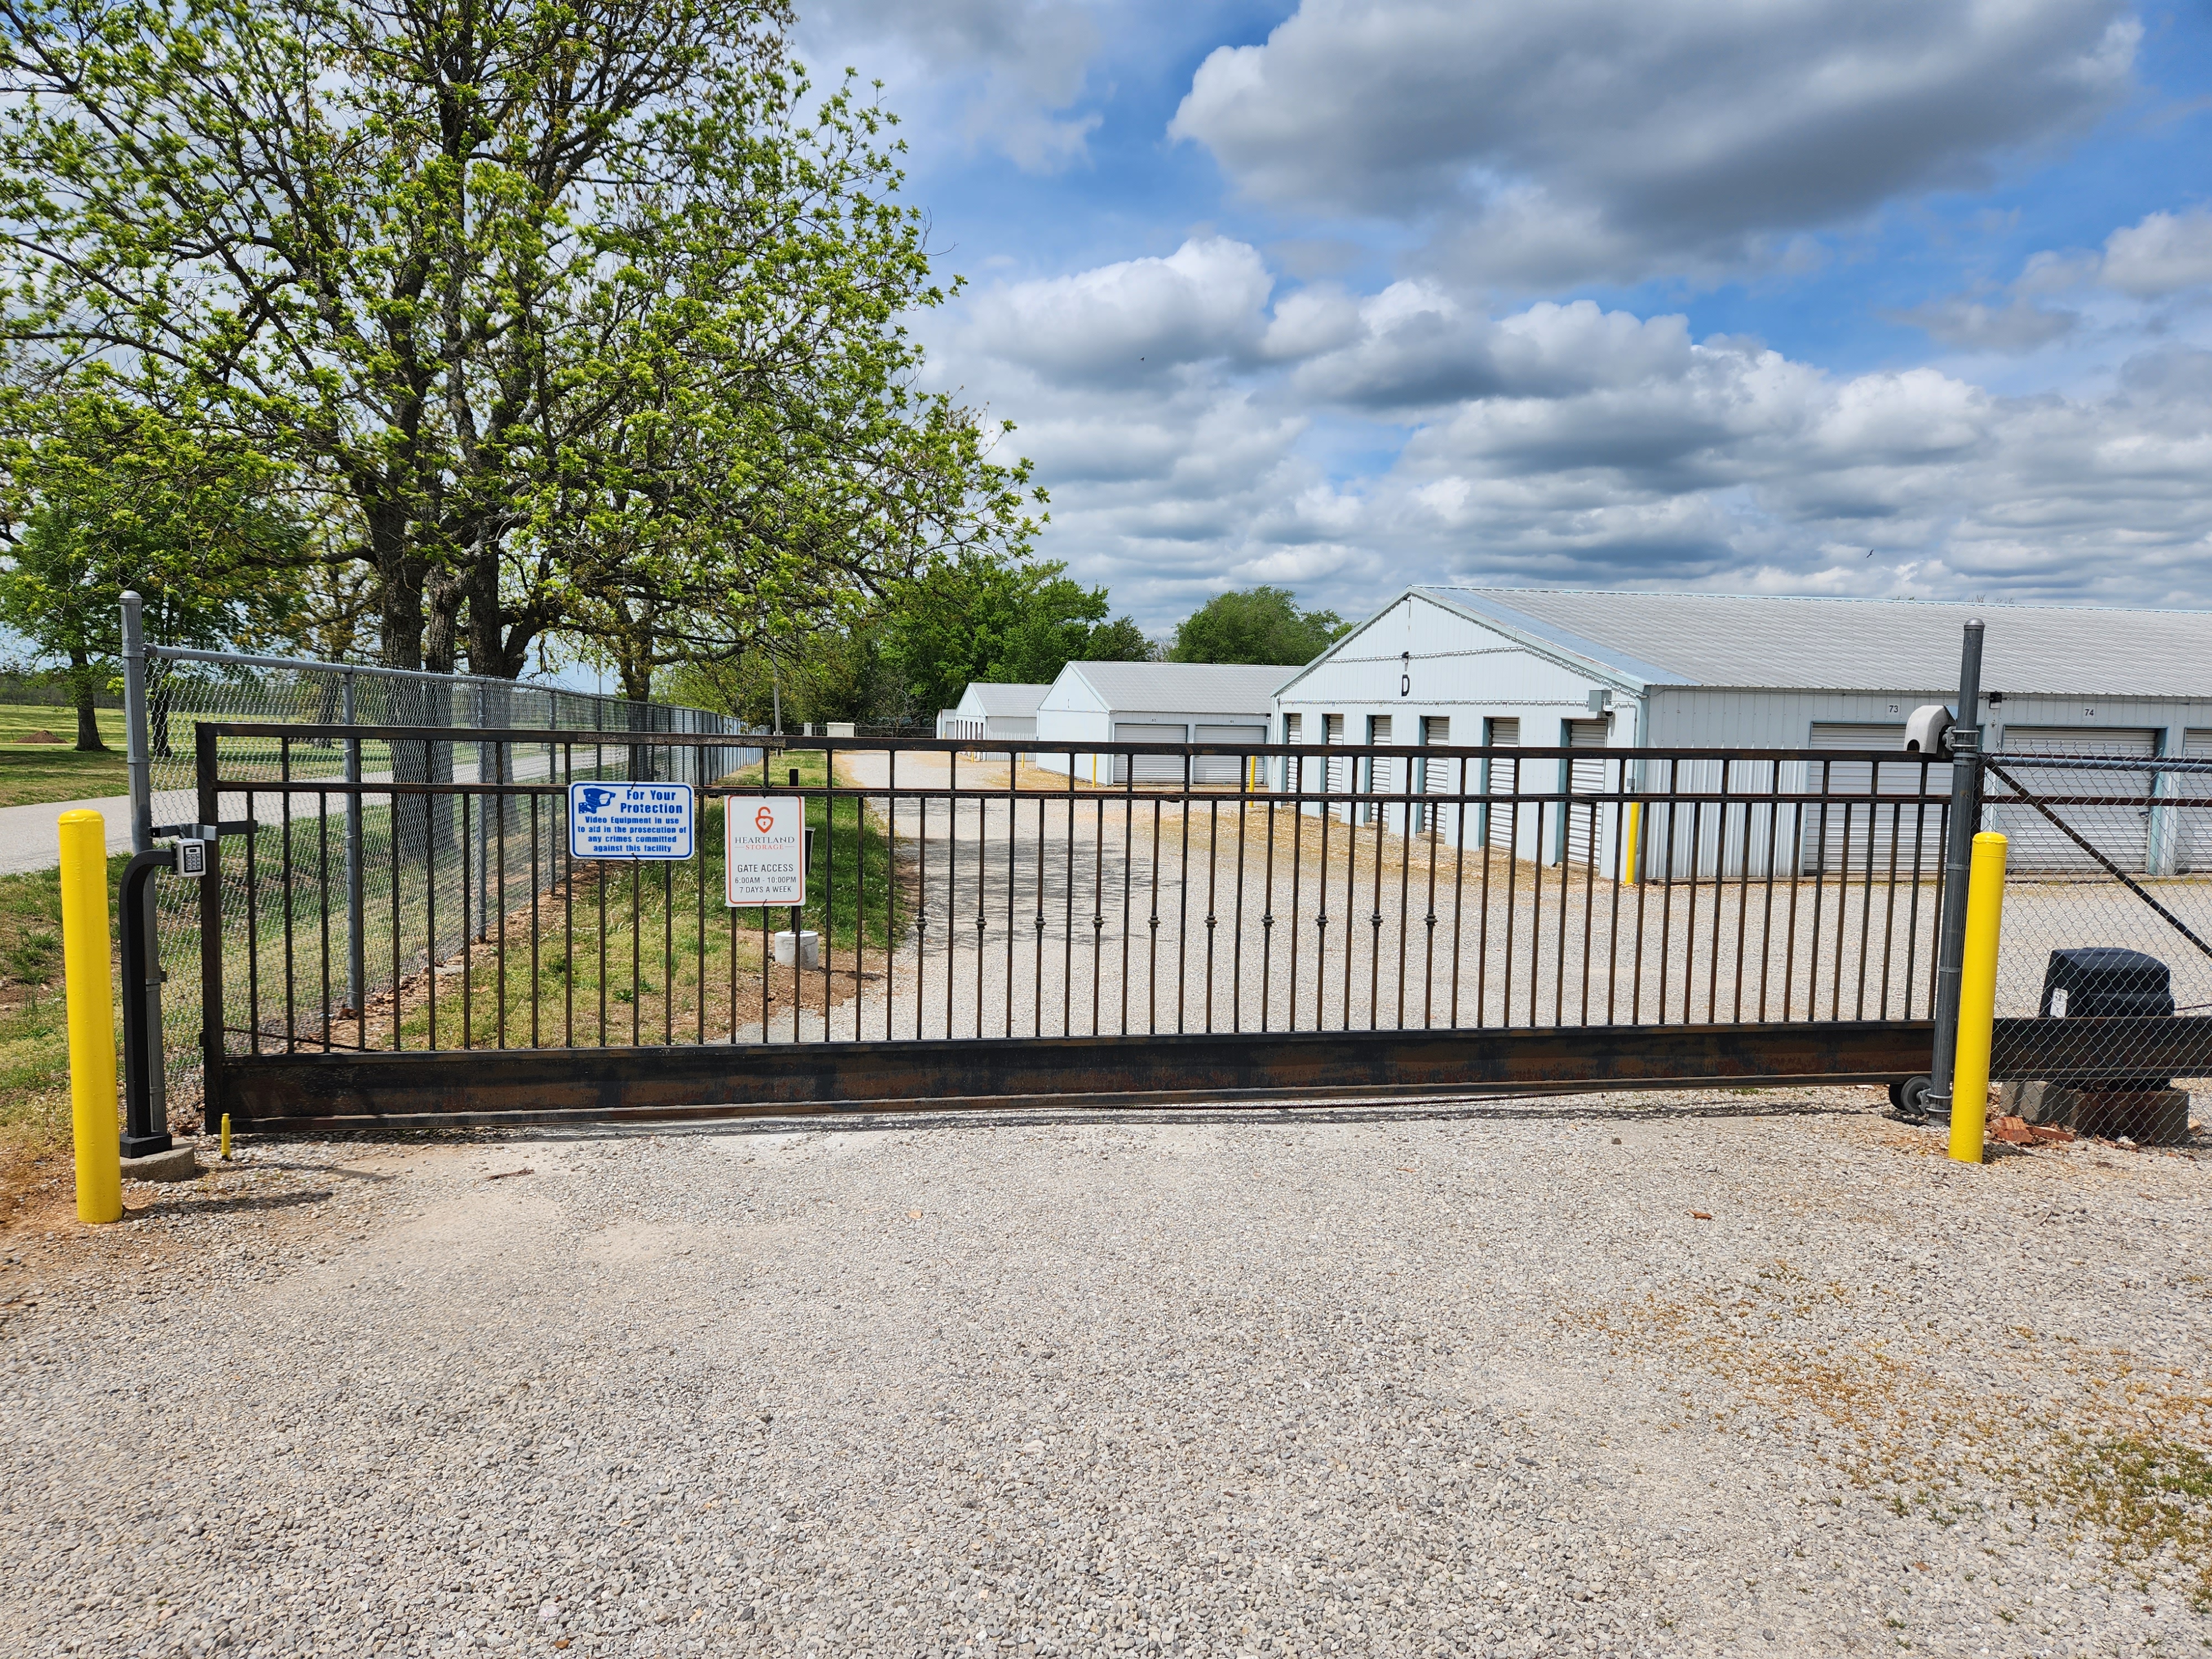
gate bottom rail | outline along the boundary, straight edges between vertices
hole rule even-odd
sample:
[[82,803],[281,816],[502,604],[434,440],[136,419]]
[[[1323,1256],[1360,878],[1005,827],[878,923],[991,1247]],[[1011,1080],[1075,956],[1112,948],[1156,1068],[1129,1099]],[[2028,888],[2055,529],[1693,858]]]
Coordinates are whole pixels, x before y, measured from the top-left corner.
[[227,1112],[239,1128],[303,1130],[948,1109],[966,1107],[1270,1105],[1293,1099],[1364,1099],[1719,1085],[1887,1083],[1927,1069],[1933,1022],[1919,1020],[1743,1024],[941,1040],[380,1054],[310,1054],[228,1057],[206,1106],[210,1123]]

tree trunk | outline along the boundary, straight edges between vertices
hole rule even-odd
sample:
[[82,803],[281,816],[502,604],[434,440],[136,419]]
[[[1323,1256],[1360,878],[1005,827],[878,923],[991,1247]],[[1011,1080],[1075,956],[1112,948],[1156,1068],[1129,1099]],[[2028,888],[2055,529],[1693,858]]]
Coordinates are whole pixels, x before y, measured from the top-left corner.
[[100,733],[94,697],[94,683],[87,653],[75,649],[70,653],[71,682],[77,720],[77,732],[75,747],[78,751],[106,752],[106,747]]
[[380,654],[386,666],[410,670],[422,668],[423,643],[422,569],[408,557],[407,512],[403,503],[365,501],[362,507],[367,523],[371,561],[376,572]]

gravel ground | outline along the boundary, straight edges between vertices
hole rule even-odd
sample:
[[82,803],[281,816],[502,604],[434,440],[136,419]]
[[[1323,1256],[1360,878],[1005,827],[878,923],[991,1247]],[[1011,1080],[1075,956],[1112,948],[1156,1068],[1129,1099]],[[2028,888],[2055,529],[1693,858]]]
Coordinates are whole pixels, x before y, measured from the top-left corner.
[[133,1188],[125,1225],[82,1231],[56,1211],[0,1237],[0,1642],[9,1654],[1311,1654],[2172,1653],[2211,1644],[2206,1174],[2194,1158],[2082,1144],[1958,1166],[1854,1090],[1286,1112],[873,1119],[428,1142],[258,1145],[197,1190]]

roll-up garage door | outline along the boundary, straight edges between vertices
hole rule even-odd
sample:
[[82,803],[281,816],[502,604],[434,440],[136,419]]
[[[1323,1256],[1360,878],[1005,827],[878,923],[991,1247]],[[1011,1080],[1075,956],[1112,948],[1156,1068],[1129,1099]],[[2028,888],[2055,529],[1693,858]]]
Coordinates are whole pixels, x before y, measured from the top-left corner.
[[[1232,755],[1194,757],[1193,771],[1195,783],[1236,786],[1244,775],[1245,757]],[[1199,744],[1248,744],[1256,747],[1267,742],[1267,729],[1264,726],[1226,725],[1198,725],[1193,740]]]
[[[1941,807],[1914,808],[1883,803],[1882,796],[1948,793],[1951,779],[1948,764],[1928,767],[1924,789],[1923,763],[1917,756],[1892,763],[1856,760],[1808,763],[1803,793],[1826,798],[1802,806],[1803,866],[1807,872],[1887,867],[1893,849],[1901,878],[1909,879],[1917,848],[1923,873],[1931,878],[1942,868]],[[1814,723],[1808,747],[1817,750],[1905,751],[1903,724]]]
[[[1460,781],[1465,763],[1457,758],[1439,757],[1420,761],[1419,792],[1431,795],[1454,795],[1465,793]],[[1450,720],[1447,717],[1423,717],[1420,725],[1420,741],[1424,746],[1449,744],[1451,741]],[[1448,827],[1452,820],[1449,810],[1430,805],[1424,808],[1417,830],[1432,830]],[[1471,777],[1466,788],[1472,788],[1474,781]]]
[[[2094,872],[2100,867],[2094,860],[2033,808],[1995,804],[2007,789],[1994,781],[1985,798],[1984,826],[2008,836],[2008,868],[2027,873]],[[2134,872],[2146,869],[2151,810],[2146,805],[2051,805],[2050,811],[2124,870]],[[2012,754],[2067,754],[2100,757],[2151,757],[2156,753],[2158,734],[2154,731],[2017,726],[2005,729],[2002,750]],[[2074,771],[2057,766],[2022,768],[2014,775],[2025,791],[2042,797],[2103,796],[2139,799],[2150,796],[2153,773],[2104,769]]]
[[[1399,761],[1395,758],[1370,757],[1364,762],[1362,786],[1363,793],[1388,794],[1399,791]],[[1366,742],[1370,745],[1389,745],[1395,742],[1393,718],[1385,714],[1368,717]],[[1362,823],[1375,823],[1379,810],[1376,803],[1364,805],[1358,817]]]
[[[1184,760],[1181,755],[1116,756],[1115,783],[1130,782],[1129,764],[1133,758],[1135,765],[1134,783],[1181,785],[1184,777]],[[1188,741],[1188,727],[1183,725],[1116,723],[1114,728],[1115,743],[1182,744]]]
[[[1322,787],[1325,793],[1334,795],[1349,793],[1348,776],[1349,757],[1332,754],[1328,757],[1323,771]],[[1326,745],[1342,745],[1345,742],[1344,716],[1339,714],[1324,714],[1322,742]],[[1346,810],[1341,804],[1326,805],[1325,810],[1340,815]]]
[[[1566,816],[1565,854],[1568,863],[1587,866],[1595,863],[1599,823],[1608,810],[1601,804],[1571,804]],[[1573,758],[1569,766],[1571,794],[1601,794],[1610,789],[1608,763],[1602,758]],[[1602,720],[1566,721],[1567,746],[1573,750],[1604,750],[1608,744],[1609,722]]]
[[[1516,808],[1509,805],[1487,807],[1487,844],[1510,852],[1516,844]],[[1485,790],[1493,794],[1504,794],[1517,789],[1520,763],[1511,760],[1493,760],[1486,763]],[[1518,747],[1520,741],[1520,720],[1516,718],[1499,718],[1488,720],[1485,746],[1498,748]],[[1521,812],[1533,814],[1534,808],[1519,809]]]
[[[2212,774],[2183,774],[2169,779],[2172,793],[2186,800],[2207,804],[2175,808],[2173,811],[2177,868],[2181,871],[2202,872],[2212,868]],[[2188,760],[2212,762],[2212,729],[2192,729],[2185,733],[2183,757]]]

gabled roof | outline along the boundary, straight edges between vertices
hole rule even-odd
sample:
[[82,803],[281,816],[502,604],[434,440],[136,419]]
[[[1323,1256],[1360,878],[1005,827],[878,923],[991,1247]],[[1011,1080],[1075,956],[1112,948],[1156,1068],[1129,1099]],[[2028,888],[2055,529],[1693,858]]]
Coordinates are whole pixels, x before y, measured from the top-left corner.
[[1060,684],[1073,677],[1081,682],[1103,707],[1116,712],[1258,714],[1271,711],[1274,691],[1299,670],[1297,665],[1266,665],[1110,662],[1071,662],[1063,669]]
[[1936,601],[1424,586],[1407,592],[1471,617],[1548,659],[1634,691],[1671,685],[1733,689],[1942,692],[1957,687],[1962,623],[1977,617],[1986,624],[1983,685],[2006,694],[2212,698],[2212,611],[1973,604]]
[[959,711],[988,718],[1033,716],[1040,702],[1050,688],[1048,684],[970,682],[960,700]]

